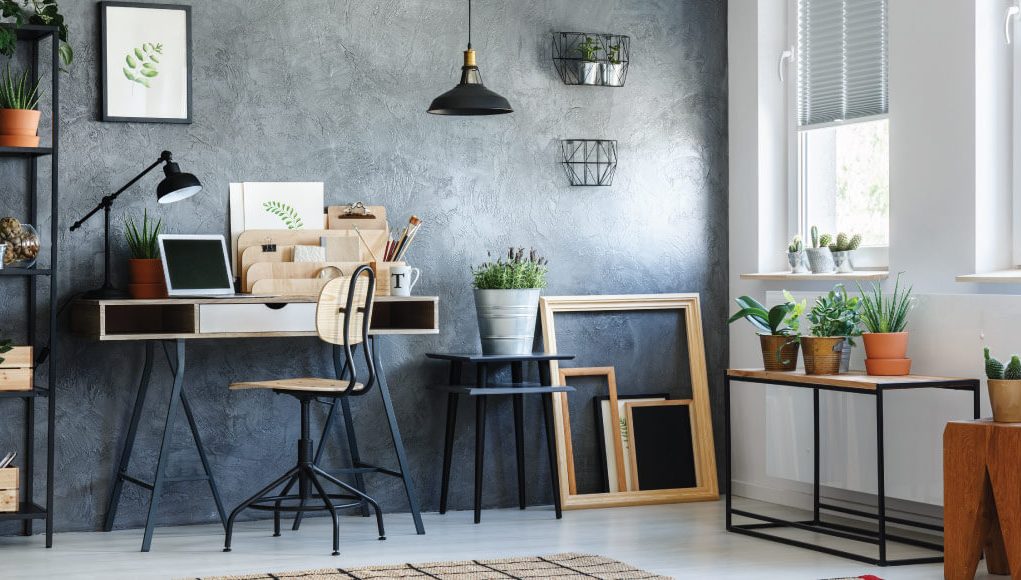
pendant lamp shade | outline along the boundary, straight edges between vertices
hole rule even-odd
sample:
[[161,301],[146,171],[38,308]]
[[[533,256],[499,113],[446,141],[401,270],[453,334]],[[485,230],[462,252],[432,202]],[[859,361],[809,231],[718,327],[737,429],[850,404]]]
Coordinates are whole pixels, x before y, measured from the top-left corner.
[[485,87],[482,81],[481,74],[476,63],[476,54],[471,45],[471,0],[469,0],[469,21],[468,46],[464,53],[464,63],[462,67],[461,79],[458,85],[433,100],[428,110],[430,114],[464,116],[504,114],[514,112],[507,99]]

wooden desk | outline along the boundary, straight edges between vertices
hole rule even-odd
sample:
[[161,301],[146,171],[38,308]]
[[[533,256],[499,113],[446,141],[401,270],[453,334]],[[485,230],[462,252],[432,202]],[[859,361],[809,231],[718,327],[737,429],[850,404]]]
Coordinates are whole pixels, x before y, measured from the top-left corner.
[[1009,575],[1016,580],[1021,578],[1021,445],[1021,423],[996,423],[987,419],[978,421],[956,421],[947,423],[944,433],[944,492],[945,556],[944,576],[948,580],[974,579],[979,561],[984,552],[989,574]]
[[[167,483],[186,481],[207,481],[222,523],[226,523],[226,516],[193,413],[184,388],[186,345],[190,340],[316,336],[314,321],[316,297],[232,298],[202,298],[143,300],[78,300],[71,305],[71,328],[76,335],[99,341],[141,341],[145,343],[145,355],[138,392],[122,449],[104,525],[105,532],[112,530],[124,481],[150,490],[148,514],[142,545],[142,552],[149,551],[155,527],[157,510],[163,486]],[[352,424],[349,397],[332,400],[316,455],[316,462],[320,460],[329,433],[335,421],[338,401],[342,411],[353,464],[351,469],[335,471],[352,474],[357,488],[364,490],[363,474],[374,471],[402,479],[417,533],[424,534],[418,499],[409,471],[408,464],[381,358],[381,339],[387,335],[439,334],[438,297],[413,296],[409,297],[379,297],[375,299],[368,343],[377,369],[377,381],[393,440],[399,467],[395,470],[374,466],[361,460]],[[161,343],[174,378],[155,475],[151,482],[127,473],[150,381],[155,343]],[[166,471],[178,400],[183,409],[196,444],[204,475],[174,478],[166,477]],[[334,369],[338,377],[342,374],[340,347],[333,347]],[[173,344],[177,357],[170,357],[168,343]],[[239,306],[240,316],[233,315]]]
[[[885,391],[932,388],[971,391],[973,416],[977,419],[980,413],[980,381],[972,379],[912,375],[896,377],[869,376],[859,372],[830,375],[806,375],[803,370],[791,371],[767,371],[760,369],[727,369],[724,380],[725,462],[727,487],[726,504],[726,527],[728,531],[849,558],[879,566],[941,562],[943,558],[938,556],[914,558],[891,559],[887,558],[887,542],[892,541],[939,551],[944,550],[941,544],[886,532],[888,522],[925,530],[941,531],[943,527],[886,515],[884,436],[884,396]],[[813,512],[811,520],[789,521],[732,507],[731,427],[730,402],[732,382],[753,383],[811,389],[813,396]],[[876,403],[877,511],[873,513],[824,502],[820,494],[820,391],[833,391],[873,396]],[[827,547],[788,537],[768,534],[767,529],[790,528],[848,539],[877,546],[878,559],[856,553]],[[832,512],[877,520],[877,531],[824,520],[821,511]],[[733,524],[733,515],[758,521],[754,523]]]

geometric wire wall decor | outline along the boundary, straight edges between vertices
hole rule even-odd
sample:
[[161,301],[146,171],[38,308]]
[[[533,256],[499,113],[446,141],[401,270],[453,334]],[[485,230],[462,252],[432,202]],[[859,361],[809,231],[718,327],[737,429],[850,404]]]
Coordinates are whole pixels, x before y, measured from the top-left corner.
[[572,186],[611,186],[617,166],[617,140],[566,139],[561,141],[563,165]]
[[586,85],[620,87],[624,86],[629,65],[630,47],[630,37],[621,35],[575,32],[553,32],[552,57],[556,69],[564,83],[568,85]]

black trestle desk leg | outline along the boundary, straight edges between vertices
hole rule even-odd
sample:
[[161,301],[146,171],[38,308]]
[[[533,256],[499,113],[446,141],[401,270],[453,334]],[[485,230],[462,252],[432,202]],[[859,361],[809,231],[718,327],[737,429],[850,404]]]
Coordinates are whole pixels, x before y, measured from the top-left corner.
[[372,347],[372,356],[376,370],[376,378],[387,418],[402,479],[408,499],[410,511],[414,520],[416,531],[419,535],[425,534],[425,529],[421,516],[418,497],[415,488],[403,442],[398,425],[380,353],[381,347],[380,340],[373,335],[365,347]]
[[191,407],[188,401],[186,393],[182,390],[180,394],[181,402],[191,431],[193,435],[203,469],[206,476],[222,525],[226,527],[227,516],[203,445],[195,418]]
[[[453,448],[456,432],[456,420],[459,395],[455,392],[448,393],[447,409],[441,481],[441,492],[439,508],[439,514],[445,514],[447,510],[449,493],[450,474]],[[450,361],[450,378],[449,382],[451,386],[460,386],[462,364],[458,361]]]
[[[560,490],[560,482],[558,470],[557,452],[555,438],[555,428],[553,410],[553,393],[541,395],[543,405],[545,429],[547,442],[547,449],[550,467],[555,515],[557,519],[562,519],[562,510]],[[552,386],[550,361],[539,361],[540,383],[545,386]]]
[[[526,495],[526,485],[524,439],[523,415],[524,399],[523,395],[513,395],[513,404],[516,456],[518,483],[519,509],[525,510],[527,504]],[[523,381],[523,362],[513,362],[512,367],[512,383],[520,385]]]
[[154,349],[154,341],[145,341],[145,352],[144,365],[132,414],[130,418],[127,432],[121,452],[117,472],[115,476],[104,523],[103,531],[107,532],[112,531],[120,497],[123,487],[124,477],[127,473],[147,393],[150,383]]
[[157,462],[156,471],[150,496],[150,501],[142,545],[142,552],[149,552],[156,521],[159,503],[166,477],[166,468],[169,458],[173,428],[176,420],[178,405],[183,386],[183,380],[186,367],[185,340],[174,340],[176,349],[176,367],[174,371],[174,378],[163,435]]

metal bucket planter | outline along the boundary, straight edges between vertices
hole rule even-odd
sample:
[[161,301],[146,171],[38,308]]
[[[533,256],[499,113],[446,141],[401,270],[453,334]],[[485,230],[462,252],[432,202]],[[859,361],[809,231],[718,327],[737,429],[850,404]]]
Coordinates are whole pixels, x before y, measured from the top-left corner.
[[832,254],[828,247],[810,248],[806,249],[810,270],[815,274],[831,273],[835,271],[835,266]]
[[806,337],[801,338],[806,375],[830,375],[839,374],[843,355],[843,350],[842,346],[845,341],[844,337]]
[[614,63],[605,63],[602,65],[603,75],[603,86],[620,87],[624,85],[624,77],[625,71],[623,63]]
[[579,84],[588,85],[603,85],[603,68],[601,63],[588,61],[579,61],[577,73]]
[[791,371],[795,369],[797,364],[799,345],[797,337],[782,335],[765,335],[759,334],[764,368],[769,371]]
[[540,289],[476,289],[474,293],[482,350],[484,355],[520,355],[532,353]]

